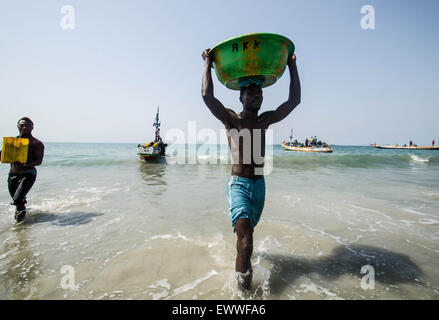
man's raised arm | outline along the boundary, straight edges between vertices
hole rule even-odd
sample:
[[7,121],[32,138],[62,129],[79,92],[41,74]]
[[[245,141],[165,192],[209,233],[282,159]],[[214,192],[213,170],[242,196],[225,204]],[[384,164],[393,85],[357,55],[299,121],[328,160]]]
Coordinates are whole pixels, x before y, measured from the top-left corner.
[[[296,106],[300,104],[301,98],[301,88],[296,63],[296,57],[294,54],[288,58],[287,64],[289,69],[290,77],[289,97],[287,101],[282,104],[274,111],[268,111],[265,115],[268,121],[268,125],[278,122],[282,120],[286,117],[294,110]],[[264,115],[262,113],[261,117]]]
[[205,103],[214,116],[224,123],[227,123],[231,121],[231,117],[229,112],[218,99],[215,98],[214,94],[212,77],[211,72],[211,67],[212,59],[209,54],[210,49],[206,49],[202,54],[202,58],[204,59],[205,63],[203,74],[202,87],[202,95],[204,103]]

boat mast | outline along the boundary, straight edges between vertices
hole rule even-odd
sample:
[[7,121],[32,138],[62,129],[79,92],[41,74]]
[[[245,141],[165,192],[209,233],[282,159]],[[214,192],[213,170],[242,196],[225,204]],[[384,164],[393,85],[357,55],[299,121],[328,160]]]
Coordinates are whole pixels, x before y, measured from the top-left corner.
[[153,125],[156,129],[155,134],[155,141],[159,141],[158,140],[160,137],[160,129],[159,112],[159,107],[158,107],[155,120],[153,124]]

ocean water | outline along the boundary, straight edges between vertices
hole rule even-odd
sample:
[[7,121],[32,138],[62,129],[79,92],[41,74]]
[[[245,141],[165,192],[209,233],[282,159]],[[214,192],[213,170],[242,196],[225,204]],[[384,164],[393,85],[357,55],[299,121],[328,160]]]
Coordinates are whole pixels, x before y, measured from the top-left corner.
[[[234,270],[236,236],[233,232],[226,205],[226,186],[231,169],[231,164],[218,164],[228,160],[229,156],[222,147],[216,155],[213,147],[209,156],[204,147],[171,146],[167,159],[154,163],[143,163],[136,158],[136,144],[95,144],[47,143],[44,163],[38,169],[37,181],[28,196],[29,212],[25,221],[17,226],[7,189],[8,165],[0,165],[0,265],[0,299],[439,299],[439,158],[439,153],[434,151],[377,150],[371,147],[334,146],[333,154],[308,154],[285,151],[277,144],[267,156],[267,162],[273,166],[266,178],[266,203],[260,222],[255,229],[253,258],[254,280],[251,292],[241,293],[236,288]],[[193,164],[198,149],[198,164]]]

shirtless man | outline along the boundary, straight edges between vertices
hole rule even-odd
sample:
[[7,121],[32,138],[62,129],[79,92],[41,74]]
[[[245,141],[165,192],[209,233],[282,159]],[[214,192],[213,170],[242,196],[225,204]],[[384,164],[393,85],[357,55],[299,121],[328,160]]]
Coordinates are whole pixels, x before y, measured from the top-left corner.
[[[238,288],[242,290],[250,290],[252,282],[252,274],[251,257],[253,249],[253,231],[260,218],[263,209],[265,198],[265,184],[263,172],[263,159],[259,162],[254,145],[263,158],[265,154],[265,131],[270,125],[280,121],[289,115],[300,102],[301,96],[301,91],[295,55],[289,56],[287,61],[290,77],[289,98],[275,110],[265,112],[258,115],[263,100],[261,87],[255,83],[241,88],[240,95],[240,100],[243,106],[243,111],[237,114],[231,109],[226,109],[223,105],[214,95],[211,71],[212,58],[209,54],[210,48],[201,53],[205,63],[202,84],[202,96],[205,103],[214,116],[223,123],[228,133],[228,141],[231,149],[233,162],[232,167],[232,173],[227,186],[229,215],[234,229],[237,235],[237,254],[235,266],[235,271],[237,272]],[[247,155],[248,151],[252,152]],[[246,130],[249,134],[245,134]]]
[[41,164],[44,156],[44,147],[43,143],[33,137],[31,133],[33,129],[33,123],[29,118],[25,117],[18,121],[17,125],[20,135],[16,138],[28,138],[29,140],[28,158],[26,163],[24,164],[17,162],[11,164],[8,180],[8,186],[9,192],[13,200],[11,204],[16,206],[15,219],[19,222],[24,220],[26,213],[26,196],[32,187],[36,179],[37,171],[35,167]]

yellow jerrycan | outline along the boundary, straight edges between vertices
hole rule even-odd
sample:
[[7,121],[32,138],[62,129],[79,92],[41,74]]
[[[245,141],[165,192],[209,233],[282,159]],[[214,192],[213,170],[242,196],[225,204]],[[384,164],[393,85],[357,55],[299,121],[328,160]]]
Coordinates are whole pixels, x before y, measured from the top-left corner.
[[4,137],[3,142],[1,156],[1,163],[12,163],[16,162],[25,163],[27,162],[29,145],[29,138],[24,138]]

